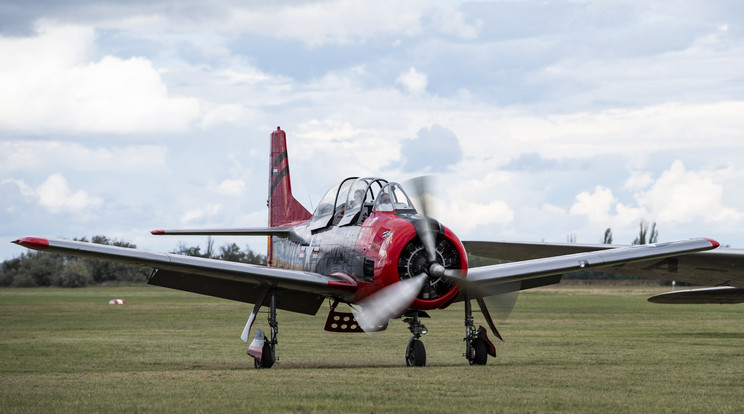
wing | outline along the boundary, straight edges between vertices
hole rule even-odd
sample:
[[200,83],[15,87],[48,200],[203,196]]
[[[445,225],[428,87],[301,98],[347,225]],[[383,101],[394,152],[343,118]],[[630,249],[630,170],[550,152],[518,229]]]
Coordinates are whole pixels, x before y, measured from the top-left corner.
[[218,260],[163,253],[156,253],[133,249],[74,241],[28,237],[12,242],[31,249],[155,268],[147,283],[156,285],[250,303],[254,303],[261,292],[268,286],[277,291],[277,307],[286,310],[315,315],[325,297],[348,299],[357,288],[352,280],[315,273]]
[[[735,286],[744,287],[744,249],[719,248],[713,251],[663,257],[632,263],[620,263],[603,268],[602,271],[627,275],[666,280],[674,280],[708,286]],[[523,243],[465,241],[464,244],[468,252],[478,256],[508,260],[527,260],[543,258],[551,256],[592,252],[600,253],[614,248],[610,245]]]
[[[562,255],[480,267],[469,269],[467,279],[469,284],[473,284],[486,293],[494,291],[502,293],[503,289],[498,287],[508,284],[514,286],[508,290],[524,289],[525,284],[534,284],[541,281],[556,280],[551,283],[558,283],[554,276],[576,271],[623,266],[642,263],[658,263],[672,257],[677,257],[683,254],[713,249],[719,246],[718,242],[708,239],[700,238],[680,241],[606,249]],[[472,250],[479,251],[470,241],[466,245],[475,254]],[[483,244],[475,246],[483,248]]]

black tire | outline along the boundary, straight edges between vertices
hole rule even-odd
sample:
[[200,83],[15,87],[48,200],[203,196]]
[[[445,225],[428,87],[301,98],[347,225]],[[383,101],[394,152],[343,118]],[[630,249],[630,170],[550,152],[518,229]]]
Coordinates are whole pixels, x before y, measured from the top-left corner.
[[425,366],[426,362],[426,353],[424,345],[420,340],[416,339],[409,341],[406,351],[406,365],[410,367],[411,366],[419,366],[417,367]]
[[268,342],[264,342],[262,353],[262,357],[261,362],[254,358],[254,366],[256,369],[267,368],[267,369],[272,367],[275,361],[275,356],[273,350],[271,346]]
[[477,339],[473,341],[472,347],[473,345],[474,355],[472,359],[469,359],[469,363],[472,365],[486,365],[488,356],[487,345],[482,339]]

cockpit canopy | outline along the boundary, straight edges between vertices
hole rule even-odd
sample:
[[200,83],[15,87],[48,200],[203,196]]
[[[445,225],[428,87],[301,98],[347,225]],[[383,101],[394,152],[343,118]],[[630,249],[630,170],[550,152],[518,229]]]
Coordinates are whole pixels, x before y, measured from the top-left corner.
[[310,229],[315,230],[331,225],[360,225],[369,215],[373,211],[391,212],[404,210],[416,213],[415,207],[399,183],[392,183],[380,178],[365,177],[367,178],[350,177],[328,190],[319,203],[311,220]]

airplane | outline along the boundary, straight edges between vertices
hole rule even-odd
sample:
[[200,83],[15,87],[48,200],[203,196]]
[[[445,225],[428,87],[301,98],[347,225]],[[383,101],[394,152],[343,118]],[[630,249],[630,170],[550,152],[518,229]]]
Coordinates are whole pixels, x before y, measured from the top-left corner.
[[[31,249],[150,267],[154,269],[148,280],[149,284],[253,304],[252,310],[240,338],[247,343],[259,310],[268,307],[268,335],[258,328],[247,352],[254,360],[254,368],[270,368],[275,364],[278,332],[277,309],[316,316],[325,299],[331,303],[324,330],[335,332],[378,332],[384,330],[391,319],[401,318],[412,334],[406,346],[405,361],[407,366],[425,366],[426,350],[420,338],[429,331],[420,319],[429,317],[428,312],[446,308],[456,302],[464,302],[465,356],[470,365],[486,365],[489,356],[496,357],[496,351],[485,327],[475,325],[472,301],[477,303],[492,335],[503,340],[494,323],[489,307],[500,306],[498,298],[511,297],[521,290],[558,283],[564,273],[593,269],[608,269],[614,272],[686,280],[681,276],[702,272],[718,284],[734,283],[733,270],[743,268],[742,252],[735,252],[731,263],[728,254],[696,253],[718,248],[720,243],[706,237],[645,245],[616,247],[608,246],[529,244],[461,241],[450,229],[428,215],[425,202],[418,210],[402,184],[377,177],[349,177],[329,189],[311,214],[292,194],[285,132],[278,127],[271,134],[268,203],[268,226],[228,229],[194,229],[152,230],[152,235],[213,235],[268,236],[266,266],[146,251],[60,239],[25,237],[12,242]],[[519,260],[513,262],[469,268],[467,251],[481,256]],[[425,181],[414,181],[414,188],[421,195],[427,191]],[[742,296],[742,288],[730,287],[725,293]],[[352,312],[337,310],[339,303],[350,307]],[[505,307],[514,306],[510,298]]]

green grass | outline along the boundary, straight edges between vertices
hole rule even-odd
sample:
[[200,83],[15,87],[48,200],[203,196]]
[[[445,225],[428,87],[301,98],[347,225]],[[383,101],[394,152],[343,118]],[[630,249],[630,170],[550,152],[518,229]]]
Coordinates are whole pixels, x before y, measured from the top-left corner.
[[[270,412],[683,412],[744,412],[744,305],[654,305],[645,301],[658,287],[564,287],[523,292],[510,319],[498,326],[507,341],[497,344],[498,357],[482,367],[471,367],[462,356],[464,334],[462,304],[431,313],[432,319],[424,321],[430,332],[424,338],[428,355],[426,368],[406,368],[402,357],[409,333],[405,324],[394,320],[387,331],[370,338],[363,334],[334,334],[323,331],[327,306],[315,318],[279,311],[279,360],[271,370],[255,370],[239,336],[252,305],[248,305],[154,287],[63,289],[0,289],[0,412]],[[108,305],[108,299],[126,298],[127,305]],[[266,331],[265,314],[256,324]],[[484,322],[476,313],[476,323]]]

